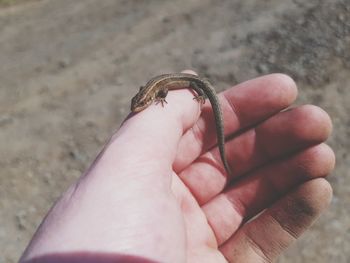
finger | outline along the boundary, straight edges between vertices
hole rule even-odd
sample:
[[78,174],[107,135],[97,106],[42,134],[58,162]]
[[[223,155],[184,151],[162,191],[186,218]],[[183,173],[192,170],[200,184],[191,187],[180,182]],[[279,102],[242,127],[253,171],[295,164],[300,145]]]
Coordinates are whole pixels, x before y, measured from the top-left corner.
[[305,232],[326,208],[330,202],[332,194],[332,190],[330,184],[325,180],[320,178],[309,181],[300,186],[294,191],[286,196],[269,208],[256,218],[242,226],[229,240],[219,248],[229,262],[274,262],[279,255],[295,240],[304,232]]
[[[301,107],[280,113],[270,118],[256,127],[248,130],[230,141],[226,142],[227,155],[232,168],[231,180],[246,174],[255,169],[270,162],[274,162],[300,150],[320,143],[327,139],[331,131],[332,126],[329,116],[320,108],[313,106],[301,106]],[[180,176],[184,182],[189,188],[200,204],[203,204],[221,192],[227,184],[227,179],[225,174],[223,174],[222,163],[217,148],[215,148],[204,154],[192,165],[183,171]]]
[[[288,76],[281,74],[272,74],[242,83],[218,95],[220,100],[223,113],[225,132],[226,135],[233,134],[265,119],[289,106],[295,100],[297,93],[297,89],[293,80]],[[195,160],[199,155],[214,146],[216,142],[216,128],[214,122],[210,103],[206,103],[203,107],[201,116],[192,129],[188,130],[182,137],[179,144],[178,151],[174,164],[174,168],[178,173]]]
[[131,155],[130,151],[135,151],[134,156],[139,159],[134,161],[137,170],[145,170],[139,167],[147,164],[147,162],[158,162],[159,166],[171,168],[177,150],[178,142],[183,133],[192,126],[198,118],[200,113],[200,109],[199,104],[193,101],[193,93],[184,86],[184,89],[172,90],[166,97],[168,104],[163,106],[153,104],[141,112],[131,115],[124,123],[115,136],[123,136],[123,142],[127,142],[127,150]]
[[235,184],[231,186],[223,193],[217,196],[201,207],[206,215],[208,221],[215,234],[219,244],[225,242],[238,228],[243,222],[248,220],[268,207],[279,198],[284,195],[291,189],[304,182],[319,177],[325,177],[334,169],[335,161],[335,155],[331,148],[325,144],[323,144],[309,148],[289,158],[259,169]]

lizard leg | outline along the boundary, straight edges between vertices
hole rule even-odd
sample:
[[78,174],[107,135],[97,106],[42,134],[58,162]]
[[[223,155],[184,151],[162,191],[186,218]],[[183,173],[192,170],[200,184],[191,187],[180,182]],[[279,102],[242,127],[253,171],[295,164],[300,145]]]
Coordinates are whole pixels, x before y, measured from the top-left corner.
[[168,93],[168,89],[164,88],[165,89],[160,89],[157,93],[155,99],[155,104],[161,103],[162,107],[164,107],[164,103],[168,103],[165,98],[166,98],[166,97]]
[[205,101],[207,97],[206,95],[200,87],[194,82],[193,82],[191,83],[190,84],[190,88],[191,88],[196,91],[197,95],[194,96],[196,97],[192,98],[201,104],[201,105],[205,104]]

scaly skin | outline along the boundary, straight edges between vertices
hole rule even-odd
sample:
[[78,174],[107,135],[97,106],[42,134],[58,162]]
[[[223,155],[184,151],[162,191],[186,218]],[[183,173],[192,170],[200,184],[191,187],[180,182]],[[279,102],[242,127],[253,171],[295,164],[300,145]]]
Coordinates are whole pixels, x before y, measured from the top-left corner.
[[214,116],[216,127],[217,137],[217,141],[220,154],[224,167],[228,175],[232,174],[226,158],[225,147],[224,124],[222,110],[215,90],[211,84],[206,80],[195,75],[184,73],[174,73],[170,74],[166,74],[157,76],[153,78],[143,87],[141,87],[139,92],[132,98],[131,107],[131,112],[139,112],[146,108],[154,102],[163,104],[168,102],[165,100],[168,90],[187,88],[191,88],[196,91],[197,95],[195,99],[201,103],[204,103],[205,99],[208,98],[211,104]]

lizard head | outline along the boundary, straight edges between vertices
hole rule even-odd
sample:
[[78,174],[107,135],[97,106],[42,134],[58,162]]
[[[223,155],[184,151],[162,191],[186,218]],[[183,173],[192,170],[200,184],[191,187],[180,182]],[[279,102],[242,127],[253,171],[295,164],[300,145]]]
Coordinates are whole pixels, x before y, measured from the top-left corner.
[[141,87],[139,92],[132,98],[131,103],[131,111],[134,112],[139,112],[143,110],[149,106],[150,105],[151,105],[154,100],[154,96],[152,96],[152,94],[148,92],[144,92],[146,91]]

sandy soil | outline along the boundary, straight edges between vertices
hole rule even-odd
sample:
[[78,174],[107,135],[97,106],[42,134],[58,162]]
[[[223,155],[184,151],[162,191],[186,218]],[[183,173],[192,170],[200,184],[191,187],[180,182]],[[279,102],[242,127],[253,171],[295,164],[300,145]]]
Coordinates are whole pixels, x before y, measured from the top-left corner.
[[211,79],[222,90],[236,83],[270,72],[283,72],[292,76],[298,83],[300,90],[298,104],[311,103],[324,108],[332,117],[334,124],[334,133],[329,142],[336,151],[337,165],[335,172],[329,179],[334,188],[334,198],[330,208],[311,229],[282,256],[279,262],[331,262],[344,263],[350,261],[350,188],[349,165],[350,135],[350,91],[350,2],[346,0],[319,1],[235,0],[216,1],[212,0],[141,1],[133,0],[37,0],[0,8],[0,237],[1,263],[16,262],[44,214],[64,189],[80,175],[97,154],[108,137],[128,113],[130,98],[144,81],[157,74],[192,68]]

